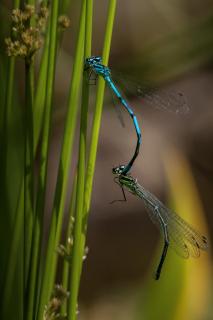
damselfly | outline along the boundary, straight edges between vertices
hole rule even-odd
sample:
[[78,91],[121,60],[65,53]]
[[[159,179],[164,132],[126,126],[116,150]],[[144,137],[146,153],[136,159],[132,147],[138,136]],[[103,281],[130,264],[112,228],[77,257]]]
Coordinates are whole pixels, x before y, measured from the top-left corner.
[[136,116],[128,103],[123,97],[114,82],[112,81],[110,69],[102,64],[102,58],[98,56],[93,56],[91,57],[86,59],[85,64],[85,69],[89,69],[95,73],[96,74],[102,76],[105,81],[127,111],[132,119],[135,129],[137,137],[137,141],[135,151],[133,156],[127,165],[122,167],[122,174],[127,174],[130,170],[133,164],[139,153],[139,151],[141,143],[141,133]]
[[[114,181],[118,183],[122,190],[125,199],[119,201],[126,201],[126,198],[124,190],[128,190],[129,192],[142,199],[152,221],[160,230],[164,238],[164,245],[162,253],[159,264],[157,268],[155,279],[158,280],[160,277],[162,267],[166,257],[169,245],[171,245],[178,254],[184,258],[193,257],[199,257],[200,253],[200,250],[207,250],[208,246],[208,242],[206,237],[200,234],[184,220],[178,215],[174,212],[169,209],[156,197],[137,182],[137,179],[133,178],[130,174],[125,175],[121,172],[123,172],[123,166],[118,166],[120,167],[113,168],[112,172],[116,175]],[[114,202],[119,200],[115,200]]]

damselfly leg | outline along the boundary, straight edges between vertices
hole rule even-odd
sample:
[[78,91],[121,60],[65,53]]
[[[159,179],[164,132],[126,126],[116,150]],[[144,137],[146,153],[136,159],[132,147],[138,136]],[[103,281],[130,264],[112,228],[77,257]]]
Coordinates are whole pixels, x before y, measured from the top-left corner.
[[95,85],[97,84],[97,80],[98,76],[92,69],[89,69],[88,67],[83,70],[87,71],[87,81],[89,85]]
[[114,180],[115,183],[118,184],[122,191],[123,197],[123,199],[114,200],[109,203],[112,204],[116,202],[126,202],[127,201],[124,189],[120,184],[117,177],[115,177]]

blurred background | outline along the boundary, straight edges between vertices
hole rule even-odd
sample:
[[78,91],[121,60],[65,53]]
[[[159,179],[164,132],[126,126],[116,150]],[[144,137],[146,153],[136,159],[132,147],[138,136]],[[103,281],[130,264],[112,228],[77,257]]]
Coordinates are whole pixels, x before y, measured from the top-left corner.
[[[177,114],[147,105],[123,89],[138,118],[143,136],[143,141],[140,153],[131,174],[143,185],[184,218],[200,232],[207,235],[210,241],[213,227],[212,209],[213,181],[213,110],[212,106],[213,96],[213,2],[208,0],[152,0],[148,1],[136,0],[118,0],[109,65],[114,70],[118,71],[139,83],[148,81],[169,92],[180,92],[184,94],[190,111],[186,114]],[[127,194],[127,202],[109,203],[122,197],[121,190],[113,181],[111,170],[114,166],[128,162],[133,153],[136,141],[133,125],[126,113],[122,112],[125,127],[121,126],[114,107],[111,94],[106,90],[93,193],[92,206],[89,221],[87,245],[89,250],[84,266],[80,293],[79,312],[79,320],[126,320],[179,319],[208,320],[213,319],[213,276],[211,250],[207,253],[202,252],[199,259],[183,260],[170,249],[163,269],[161,278],[157,283],[153,276],[157,266],[163,244],[158,231],[149,219],[142,202],[131,194]],[[77,1],[71,1],[70,12],[71,28],[65,32],[58,60],[55,93],[54,131],[52,137],[50,172],[49,195],[47,207],[47,220],[51,205],[63,127],[79,13],[80,9]],[[95,0],[94,23],[93,54],[101,56],[108,2]],[[95,88],[91,87],[91,120],[94,105]],[[76,163],[78,139],[76,134]],[[71,171],[70,186],[72,185],[73,171]],[[19,80],[20,93],[23,85]]]

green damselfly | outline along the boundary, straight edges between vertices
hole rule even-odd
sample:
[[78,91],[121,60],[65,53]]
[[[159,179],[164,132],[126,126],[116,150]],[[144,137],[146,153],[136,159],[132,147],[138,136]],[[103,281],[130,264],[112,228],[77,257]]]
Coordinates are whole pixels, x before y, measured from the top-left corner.
[[123,166],[120,166],[112,169],[115,176],[114,180],[121,188],[123,193],[124,199],[122,200],[118,200],[112,201],[126,201],[125,190],[127,190],[134,195],[142,199],[152,221],[160,230],[164,238],[164,245],[159,264],[158,265],[155,277],[156,281],[160,278],[161,270],[167,254],[168,248],[170,245],[180,256],[184,258],[193,257],[199,257],[200,253],[200,250],[207,250],[208,246],[208,241],[206,237],[202,235],[191,227],[187,222],[174,212],[166,207],[159,199],[147,190],[141,185],[136,181],[138,180],[134,178],[129,174],[123,174],[122,172]]

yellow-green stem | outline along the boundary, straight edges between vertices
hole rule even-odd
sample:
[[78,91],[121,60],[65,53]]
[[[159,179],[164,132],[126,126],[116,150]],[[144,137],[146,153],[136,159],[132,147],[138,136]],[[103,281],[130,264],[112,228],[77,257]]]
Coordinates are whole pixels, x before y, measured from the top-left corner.
[[[70,298],[68,306],[68,319],[75,319],[76,315],[76,307],[78,295],[79,285],[80,272],[82,267],[83,252],[81,250],[81,243],[83,220],[84,199],[85,179],[86,159],[86,155],[87,147],[86,149],[87,133],[87,117],[89,98],[89,94],[88,81],[86,71],[83,78],[82,99],[80,129],[79,152],[77,182],[76,208],[73,235],[73,239],[72,258],[70,268],[70,282],[69,284]],[[85,36],[85,41],[84,56],[87,57],[91,55],[92,27],[92,23],[93,1],[89,0],[85,1],[86,11]]]
[[[23,279],[23,270],[22,265],[24,261],[24,253],[23,255],[24,249],[20,253],[19,248],[23,248],[23,233],[24,211],[24,185],[23,182],[20,189],[20,193],[18,197],[18,201],[17,205],[15,221],[13,236],[13,241],[11,242],[9,258],[7,265],[7,272],[4,286],[2,291],[3,293],[2,298],[3,296],[3,300],[1,303],[1,313],[2,319],[8,319],[8,314],[10,314],[11,306],[12,305],[11,300],[12,295],[14,291],[14,286],[13,286],[15,279],[15,274],[17,266],[21,267],[20,268],[19,276]],[[23,301],[21,296],[19,302]],[[17,304],[17,296],[15,300]],[[19,264],[20,261],[20,266]],[[22,286],[23,288],[23,283]],[[23,296],[23,291],[22,294]]]
[[[73,231],[73,228],[75,216],[76,197],[77,181],[77,175],[76,173],[75,178],[73,184],[69,211],[69,219],[67,231],[66,240],[66,248],[69,253],[70,251],[70,256],[72,253]],[[62,281],[62,285],[64,289],[68,291],[69,267],[70,268],[69,262],[65,259],[64,258],[63,264]],[[64,317],[67,313],[67,299],[63,304],[61,308],[61,312]]]
[[24,184],[24,227],[25,249],[25,288],[27,287],[27,283],[29,271],[30,264],[31,248],[32,237],[33,225],[34,193],[34,181],[33,176],[34,176],[33,143],[33,106],[34,84],[34,74],[33,65],[30,61],[26,61],[25,66],[25,105],[25,142],[25,161]]
[[[81,252],[83,253],[84,251],[86,238],[87,220],[88,215],[90,208],[92,189],[93,180],[97,151],[98,141],[100,128],[102,111],[104,94],[105,84],[104,80],[101,78],[99,78],[98,83],[95,111],[92,128],[91,143],[89,152],[89,156],[86,175],[85,193],[84,202],[84,215],[83,219],[84,223],[83,227],[84,231],[82,234],[81,245]],[[104,65],[107,65],[110,51],[110,47],[112,35],[114,19],[115,15],[116,7],[116,0],[110,0],[108,10],[108,15],[105,35],[103,51],[102,57]]]
[[[50,139],[52,106],[53,102],[54,85],[55,75],[56,56],[57,44],[57,24],[58,20],[59,0],[54,0],[52,4],[50,19],[50,34],[48,56],[48,62],[46,90],[46,94],[42,138],[41,156],[40,157],[41,161],[40,165],[39,182],[39,187],[37,201],[37,213],[38,217],[43,217],[44,204],[47,181],[47,172],[48,158]],[[54,245],[56,226],[56,221],[53,216],[53,219],[51,225],[50,236],[48,242],[47,254],[45,262],[45,268],[42,279],[40,296],[38,308],[38,312],[37,319],[42,320],[43,316],[44,308],[48,301],[50,296],[51,291],[50,274],[52,266],[51,261],[49,258],[55,251]],[[42,272],[42,266],[41,264],[39,272]]]

